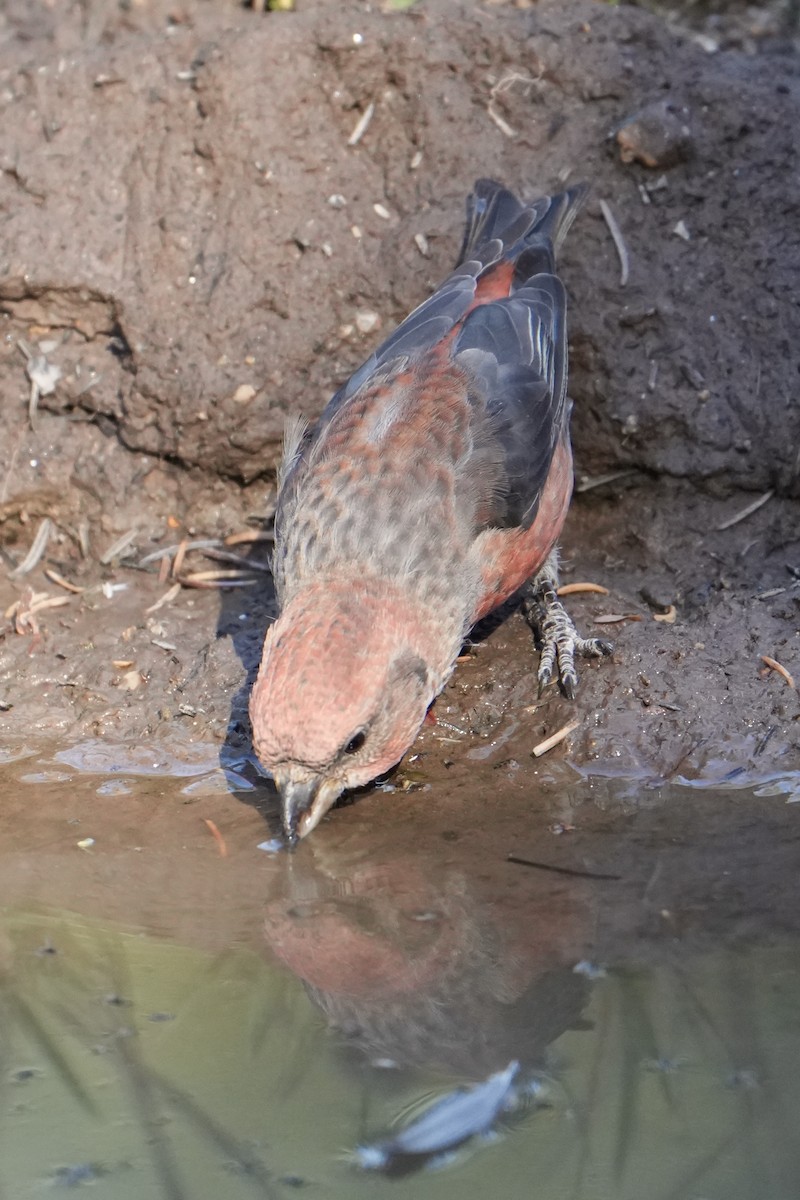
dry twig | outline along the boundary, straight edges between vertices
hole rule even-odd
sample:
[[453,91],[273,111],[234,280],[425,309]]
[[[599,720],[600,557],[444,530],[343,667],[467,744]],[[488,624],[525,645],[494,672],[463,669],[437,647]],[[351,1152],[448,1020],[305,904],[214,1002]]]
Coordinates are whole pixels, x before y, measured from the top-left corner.
[[34,569],[44,555],[53,526],[51,520],[45,517],[40,524],[30,549],[24,560],[9,574],[13,579],[27,574]]
[[208,818],[203,818],[204,823],[207,827],[216,841],[219,851],[220,857],[227,858],[228,854],[226,843],[219,829],[214,821]]
[[533,748],[532,755],[536,757],[541,756],[567,738],[574,730],[578,728],[580,721],[576,719],[567,724]]
[[734,526],[744,520],[757,511],[772,498],[774,494],[774,490],[769,490],[735,515],[717,526],[716,530],[721,532]]
[[211,570],[207,571],[192,572],[182,576],[179,582],[185,586],[200,588],[212,588],[217,587],[222,588],[244,586],[249,586],[259,582],[256,578],[248,577],[246,572],[238,570]]
[[246,530],[233,534],[227,536],[224,540],[224,546],[230,546],[263,542],[274,543],[274,532],[257,529],[252,530]]
[[[141,568],[161,560],[165,557],[171,559],[178,551],[183,543],[177,544],[151,552],[140,559],[137,565]],[[222,544],[219,538],[190,541],[185,544],[185,552],[215,548]]]
[[620,286],[625,286],[629,277],[629,254],[620,228],[606,200],[600,199],[599,204],[603,216],[610,233],[619,257],[621,270],[620,277]]
[[581,493],[592,490],[596,488],[612,482],[638,474],[638,469],[625,469],[593,477],[584,477],[580,479],[576,486],[575,491]]
[[134,528],[122,535],[111,544],[101,556],[99,561],[103,565],[108,565],[116,559],[120,558],[133,544],[138,534],[138,530]]
[[351,147],[357,145],[364,135],[371,121],[375,111],[375,102],[372,101],[360,117],[347,141],[347,145]]
[[180,543],[175,554],[172,564],[172,569],[171,574],[178,579],[187,552],[188,544],[187,539],[183,539]]
[[493,85],[490,92],[490,98],[487,107],[487,114],[506,137],[513,138],[517,137],[517,132],[502,116],[497,110],[496,101],[498,97],[516,85],[521,84],[526,93],[533,87],[541,82],[544,72],[544,66],[542,66],[538,75],[533,77],[514,72],[509,73]]
[[172,602],[179,594],[181,590],[181,583],[176,583],[158,600],[146,609],[144,613],[149,614],[155,612],[163,606]]
[[609,589],[601,585],[589,582],[576,582],[560,586],[557,590],[557,596],[566,596],[584,593],[590,593],[604,595],[609,595]]
[[69,581],[53,568],[47,567],[44,571],[45,576],[57,585],[74,594],[82,594],[85,589]]
[[790,688],[795,688],[795,682],[793,677],[789,671],[779,662],[770,656],[762,655],[761,660],[770,670],[775,672],[781,676]]
[[228,551],[218,550],[208,550],[203,552],[204,557],[217,561],[230,563],[236,565],[249,568],[254,571],[269,573],[271,572],[271,567],[269,563],[261,560],[248,559],[242,555],[236,554]]
[[6,609],[3,616],[9,620],[13,620],[15,631],[19,636],[30,630],[36,636],[41,631],[35,615],[43,610],[60,607],[70,603],[70,596],[50,596],[46,593],[36,593],[31,589],[27,589],[25,594]]

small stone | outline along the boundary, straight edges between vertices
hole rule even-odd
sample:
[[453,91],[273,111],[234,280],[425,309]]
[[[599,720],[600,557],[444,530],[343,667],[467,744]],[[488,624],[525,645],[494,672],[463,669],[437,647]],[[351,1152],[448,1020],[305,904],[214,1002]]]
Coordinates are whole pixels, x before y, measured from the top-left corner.
[[233,398],[236,403],[246,403],[253,399],[256,394],[256,390],[251,384],[241,384],[233,394]]
[[346,199],[343,194],[336,193],[329,196],[327,202],[333,209],[340,209],[346,206]]
[[655,612],[662,614],[667,614],[674,604],[674,595],[664,587],[657,584],[649,584],[642,587],[639,594],[644,602]]
[[371,310],[359,310],[356,314],[355,319],[355,323],[358,330],[361,334],[368,334],[380,328],[382,322],[378,313]]
[[597,980],[605,977],[607,973],[605,967],[584,959],[574,965],[573,970],[574,974],[581,975],[590,980]]
[[713,54],[719,51],[720,45],[718,40],[706,34],[701,32],[693,34],[692,41],[708,54]]
[[666,100],[650,104],[629,118],[617,129],[616,140],[620,148],[620,157],[624,163],[639,162],[651,169],[662,169],[674,166],[690,157],[693,151],[693,140],[688,121],[688,111]]

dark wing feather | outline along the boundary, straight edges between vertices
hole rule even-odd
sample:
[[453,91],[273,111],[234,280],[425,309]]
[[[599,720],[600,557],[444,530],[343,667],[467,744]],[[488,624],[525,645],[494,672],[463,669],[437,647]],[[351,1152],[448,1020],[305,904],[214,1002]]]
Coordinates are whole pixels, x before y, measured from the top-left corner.
[[[555,447],[567,428],[568,408],[566,397],[566,298],[563,286],[555,274],[555,254],[588,190],[582,185],[526,205],[498,183],[485,179],[478,181],[467,201],[467,225],[458,268],[430,298],[413,311],[333,396],[316,424],[306,435],[284,480],[285,499],[299,485],[305,463],[339,409],[379,374],[390,380],[394,373],[419,360],[456,330],[451,352],[473,377],[477,420],[489,426],[477,431],[477,440],[485,447],[487,438],[494,442],[502,469],[489,524],[504,527],[532,524]],[[499,262],[515,262],[510,297],[482,303],[481,286]]]
[[566,393],[566,294],[558,277],[550,275],[537,275],[509,298],[476,308],[468,315],[454,341],[455,360],[465,363],[472,376],[478,393],[485,398],[487,419],[502,450],[502,488],[497,496],[490,523],[502,527],[529,526],[535,518],[540,497],[556,445],[566,430],[569,414]]

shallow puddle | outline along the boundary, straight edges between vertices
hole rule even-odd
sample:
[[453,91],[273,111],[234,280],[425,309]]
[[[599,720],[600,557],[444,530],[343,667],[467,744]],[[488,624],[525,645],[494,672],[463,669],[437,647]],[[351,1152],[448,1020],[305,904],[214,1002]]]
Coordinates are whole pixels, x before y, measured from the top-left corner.
[[[800,975],[797,778],[786,774],[727,789],[634,787],[629,780],[583,779],[558,764],[534,788],[504,785],[490,797],[433,788],[404,795],[369,795],[338,812],[292,855],[274,849],[274,806],[269,791],[242,760],[219,767],[212,746],[126,750],[87,744],[44,754],[31,748],[6,749],[0,779],[0,1197],[25,1200],[62,1188],[91,1187],[97,1197],[208,1200],[309,1195],[642,1200],[793,1200],[800,1192],[800,1075]],[[392,1177],[360,1167],[356,1148],[379,1143],[418,1118],[433,1099],[499,1071],[518,1059],[521,1096],[492,1126],[491,1137],[473,1138],[449,1155],[401,1162]]]

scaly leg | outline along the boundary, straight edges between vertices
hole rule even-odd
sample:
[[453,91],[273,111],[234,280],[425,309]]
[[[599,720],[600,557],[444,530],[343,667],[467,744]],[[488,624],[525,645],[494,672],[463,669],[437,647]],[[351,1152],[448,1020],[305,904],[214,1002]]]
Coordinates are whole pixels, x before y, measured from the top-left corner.
[[612,653],[613,645],[604,639],[596,638],[585,639],[580,636],[572,620],[557,596],[558,578],[558,554],[554,549],[536,576],[525,585],[522,596],[522,607],[525,618],[542,644],[538,678],[540,695],[552,679],[556,665],[564,693],[570,699],[574,699],[578,681],[574,660],[576,654],[585,658],[602,657]]

